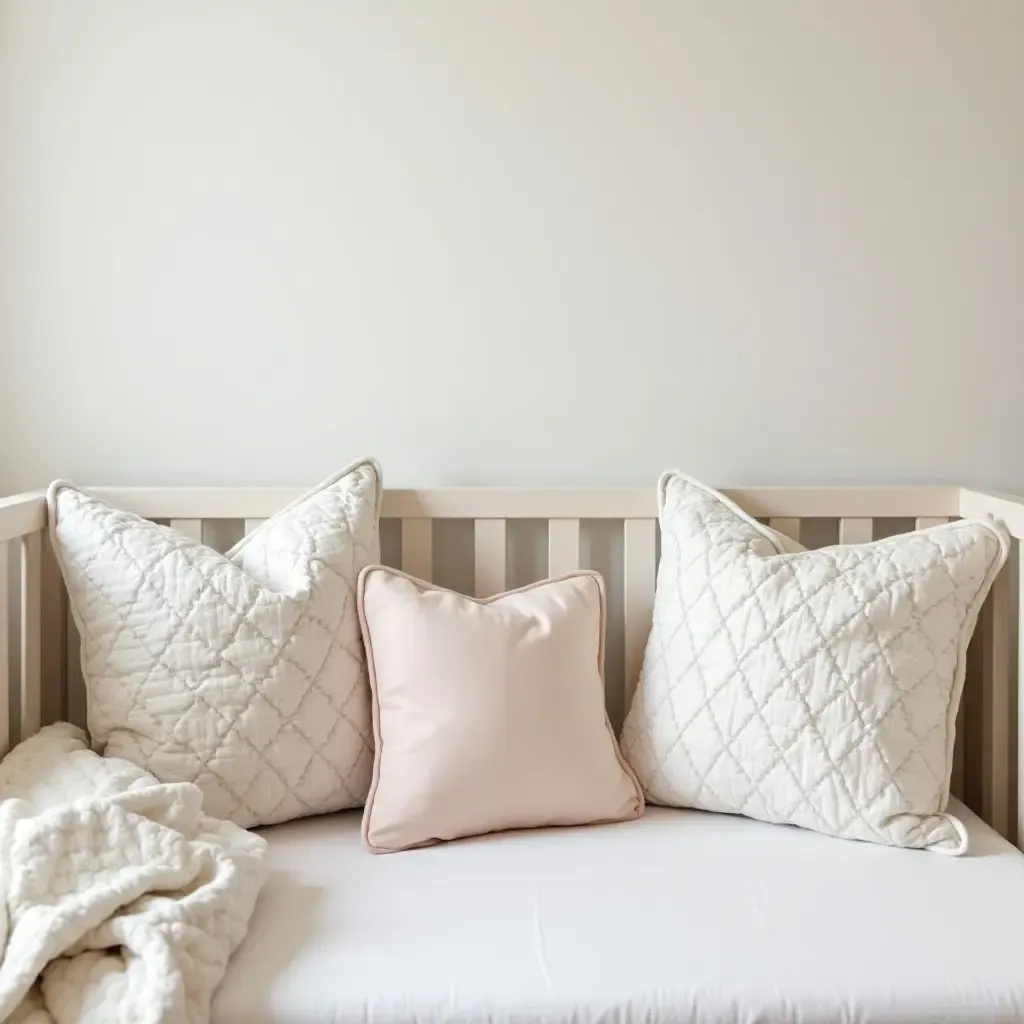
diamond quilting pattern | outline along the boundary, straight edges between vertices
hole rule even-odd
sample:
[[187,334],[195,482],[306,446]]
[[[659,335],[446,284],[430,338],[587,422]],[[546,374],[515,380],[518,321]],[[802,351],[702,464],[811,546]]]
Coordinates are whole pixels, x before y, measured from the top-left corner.
[[342,472],[258,528],[224,556],[180,534],[117,509],[63,482],[52,484],[49,496],[51,531],[81,637],[90,733],[106,754],[132,761],[164,782],[193,781],[203,791],[205,812],[247,827],[362,805],[369,787],[372,755],[368,686],[354,597],[356,578],[361,567],[379,561],[379,468],[363,461]]
[[946,812],[955,719],[963,682],[965,650],[986,594],[1007,555],[1008,537],[995,523],[964,521],[877,542],[806,551],[747,517],[718,494],[678,474],[667,474],[661,485],[662,548],[652,628],[635,697],[623,729],[622,748],[651,802],[740,814],[862,840],[958,853],[965,849],[965,832]]

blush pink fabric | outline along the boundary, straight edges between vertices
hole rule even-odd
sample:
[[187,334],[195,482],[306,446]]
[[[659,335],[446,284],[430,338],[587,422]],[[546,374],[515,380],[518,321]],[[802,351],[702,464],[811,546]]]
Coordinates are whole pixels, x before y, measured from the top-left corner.
[[603,677],[605,599],[601,577],[582,571],[480,601],[426,584],[396,570],[377,566],[364,569],[358,579],[357,604],[368,661],[375,748],[373,775],[362,823],[364,842],[373,853],[391,852],[496,830],[620,821],[640,817],[644,806],[640,787],[621,755],[606,714]]

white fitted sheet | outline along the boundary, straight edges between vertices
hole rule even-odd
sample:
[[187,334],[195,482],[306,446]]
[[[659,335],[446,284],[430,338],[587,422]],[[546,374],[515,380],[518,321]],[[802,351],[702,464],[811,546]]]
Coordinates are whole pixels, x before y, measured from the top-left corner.
[[271,874],[249,930],[214,1001],[213,1024],[342,1024],[346,1022],[624,1022],[1024,1021],[1024,948],[1019,925],[1024,909],[1024,857],[968,811],[954,805],[970,831],[971,853],[961,858],[881,847],[728,816],[650,808],[642,820],[615,825],[509,833],[383,856],[370,855],[360,845],[358,812],[327,816],[269,828]]

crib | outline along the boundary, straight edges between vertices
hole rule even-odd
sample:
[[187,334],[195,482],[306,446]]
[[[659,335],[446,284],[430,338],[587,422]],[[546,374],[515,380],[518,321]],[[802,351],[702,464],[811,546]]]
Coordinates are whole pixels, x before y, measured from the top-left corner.
[[[1024,860],[1011,844],[1024,851],[1024,760],[1018,756],[1024,709],[1019,696],[1024,665],[1024,567],[1018,550],[1024,537],[1024,498],[954,486],[892,487],[757,487],[725,491],[743,509],[809,547],[863,541],[935,525],[957,517],[990,515],[1001,519],[1014,539],[1013,553],[987,600],[970,649],[967,678],[957,731],[951,794],[972,811],[983,855],[963,880],[963,900],[975,905],[971,920],[956,923],[962,945],[1003,941],[979,904],[1024,897]],[[584,566],[601,570],[608,586],[607,699],[611,722],[618,729],[638,675],[651,620],[659,546],[655,490],[649,489],[573,489],[448,488],[386,491],[382,514],[382,560],[419,577],[481,597]],[[0,751],[58,719],[85,725],[85,702],[74,623],[46,531],[46,501],[41,491],[0,499],[0,622]],[[253,927],[213,1009],[215,1023],[349,1019],[350,1010],[324,996],[313,1008],[303,1003],[314,977],[328,977],[349,940],[282,920],[304,901],[271,881]],[[426,995],[422,1006],[405,1003],[410,1016],[451,1011],[458,998],[476,999],[476,1016],[497,1019],[589,1019],[588,1012],[608,1020],[651,1019],[652,1007],[621,1009],[613,978],[628,988],[629,936],[616,946],[616,922],[563,940],[610,964],[604,981],[593,977],[594,1006],[582,1007],[568,966],[561,980],[550,973],[551,935],[537,922],[538,989],[496,994],[491,969],[463,949],[442,945],[441,956],[467,957],[480,985]],[[923,861],[906,851],[879,850],[734,819],[714,826],[694,811],[693,835],[711,860],[729,862],[762,841],[769,865],[797,860],[811,888],[806,914],[814,914],[814,878],[845,870],[864,877],[887,863],[898,867],[890,892],[903,893]],[[165,524],[221,550],[299,495],[286,488],[99,488],[92,491],[114,504]],[[531,837],[514,836],[503,842],[459,843],[436,879],[422,874],[425,864],[442,862],[436,853],[360,860],[352,875],[365,888],[407,885],[452,897],[450,878],[480,876],[467,898],[491,914],[514,913],[515,892],[498,897],[494,881],[511,856],[537,857]],[[297,822],[267,830],[278,850],[274,870],[285,887],[299,877],[322,889],[338,857],[356,857],[357,833],[351,813],[345,831],[322,837],[322,821]],[[772,1019],[804,1019],[801,1011],[773,1016],[772,1004],[742,986],[726,998],[692,997],[693,1019],[746,1019],[767,1012]],[[567,878],[577,872],[587,885],[614,885],[617,857],[648,856],[633,845],[602,855],[588,868],[570,840],[562,840]],[[977,983],[996,992],[1003,1019],[1024,1020],[1024,970],[1006,970],[1020,977],[1019,991],[1008,990],[1005,978],[983,978]],[[970,987],[935,993],[912,1011],[924,1019],[949,1006],[969,1020]],[[945,858],[928,859],[926,887],[957,885]],[[373,984],[384,982],[360,960],[360,1006],[375,1006]],[[654,813],[646,840],[654,850],[668,824]],[[423,987],[438,967],[429,956],[412,970]],[[840,992],[849,1012],[886,1020]],[[495,940],[513,976],[517,954]],[[871,967],[859,962],[850,967],[852,987]],[[496,859],[483,868],[471,860],[474,849]],[[514,1013],[494,1002],[504,997],[520,1000]],[[480,925],[471,914],[458,927],[468,932]],[[717,939],[704,937],[693,949],[716,948]],[[896,999],[893,1020],[910,1011]],[[849,961],[854,955],[844,947],[833,952]],[[554,1002],[537,1008],[545,990]],[[711,828],[730,829],[725,840]]]

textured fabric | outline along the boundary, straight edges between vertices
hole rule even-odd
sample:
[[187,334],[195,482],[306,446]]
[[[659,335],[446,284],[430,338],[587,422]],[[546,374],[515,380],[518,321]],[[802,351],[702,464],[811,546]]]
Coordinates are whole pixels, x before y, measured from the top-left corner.
[[970,833],[972,854],[954,859],[835,839],[738,817],[649,807],[641,820],[623,824],[497,834],[392,857],[368,857],[361,845],[359,819],[351,812],[264,829],[270,872],[245,937],[213,1002],[214,1024],[431,1024],[675,1024],[939,1024],[1017,1024],[1024,1019],[1024,972],[1021,968],[1019,912],[1024,903],[1024,857],[965,809],[952,805]]
[[87,748],[84,733],[71,725],[50,725],[12,751],[0,766],[0,1020],[41,1024],[203,1024],[209,1019],[210,998],[224,973],[228,958],[245,933],[264,875],[265,840],[230,823],[210,819],[201,813],[201,793],[191,784],[160,784],[141,769],[121,760],[101,758]]
[[366,670],[355,605],[355,581],[361,567],[379,560],[380,471],[374,462],[364,460],[343,471],[257,528],[224,556],[181,534],[118,509],[68,484],[56,481],[48,491],[51,531],[81,638],[90,735],[106,754],[139,764],[163,782],[193,781],[203,793],[205,812],[246,826],[363,805],[372,763]]
[[721,495],[679,474],[668,473],[659,486],[662,545],[653,622],[639,684],[622,733],[623,750],[652,803],[744,814],[767,821],[790,823],[843,837],[960,854],[968,839],[959,821],[947,812],[955,722],[964,676],[965,651],[982,603],[1008,552],[1008,535],[995,523],[964,521],[870,543],[780,554],[798,547],[750,518]]
[[620,820],[640,816],[644,807],[639,787],[622,760],[606,714],[603,679],[604,593],[598,574],[578,573],[479,601],[420,582],[395,570],[374,566],[360,573],[358,606],[369,665],[375,744],[373,779],[364,814],[364,835],[371,851],[387,852],[495,830]]

